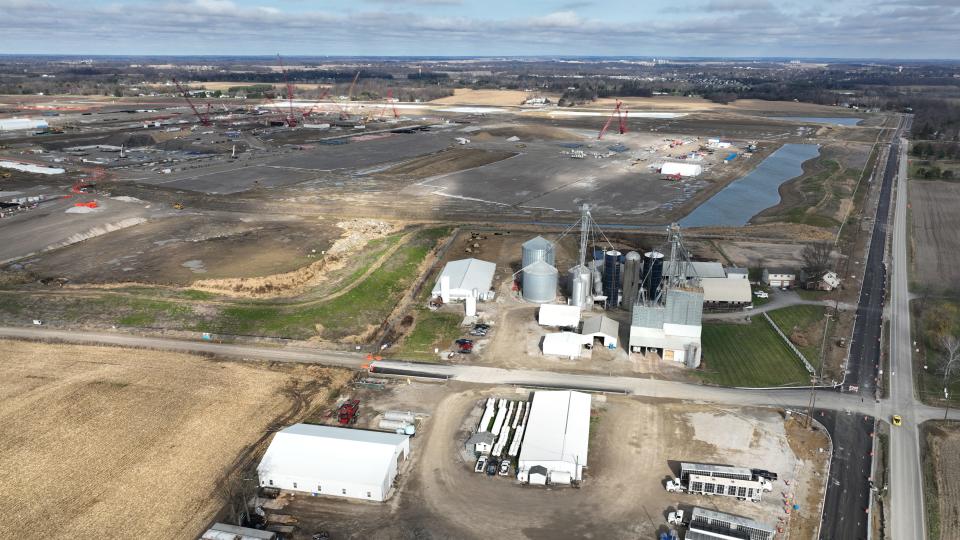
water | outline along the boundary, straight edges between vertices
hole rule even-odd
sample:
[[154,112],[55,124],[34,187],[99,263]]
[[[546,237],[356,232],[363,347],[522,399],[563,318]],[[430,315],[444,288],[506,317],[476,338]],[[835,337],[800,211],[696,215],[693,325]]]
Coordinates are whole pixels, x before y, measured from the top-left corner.
[[683,227],[734,226],[745,226],[750,218],[767,208],[777,205],[780,201],[779,188],[783,183],[802,174],[802,163],[819,155],[819,146],[812,144],[786,144],[765,159],[751,172],[728,185],[680,221]]
[[855,126],[864,119],[860,118],[846,117],[818,117],[796,116],[780,116],[778,117],[769,117],[773,119],[790,121],[803,122],[849,126]]

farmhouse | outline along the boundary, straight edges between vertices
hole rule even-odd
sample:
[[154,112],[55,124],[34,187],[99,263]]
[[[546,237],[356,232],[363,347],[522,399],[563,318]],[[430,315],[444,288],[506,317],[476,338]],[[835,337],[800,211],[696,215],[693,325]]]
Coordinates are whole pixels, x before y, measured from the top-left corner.
[[792,287],[798,278],[795,271],[789,269],[777,268],[764,268],[762,276],[762,282],[771,287]]

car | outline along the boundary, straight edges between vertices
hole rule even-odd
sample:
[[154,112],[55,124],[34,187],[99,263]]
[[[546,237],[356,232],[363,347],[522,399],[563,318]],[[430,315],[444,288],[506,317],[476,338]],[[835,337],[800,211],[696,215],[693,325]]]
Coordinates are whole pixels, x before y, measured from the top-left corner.
[[769,293],[768,293],[764,291],[758,290],[753,293],[757,298],[769,298]]
[[455,342],[456,344],[462,346],[470,344],[472,347],[473,341],[469,339],[461,338],[462,339],[457,339]]
[[492,458],[487,461],[486,468],[486,474],[489,476],[494,476],[498,473],[499,463],[496,459]]
[[475,329],[470,331],[470,336],[484,337],[488,334],[486,330],[479,330]]
[[479,323],[474,325],[474,330],[489,330],[490,326],[487,324],[481,323]]
[[893,415],[892,418],[892,424],[895,426],[901,426],[902,424],[902,417],[899,415]]
[[472,348],[460,348],[458,351],[458,353],[463,354],[471,354],[472,352]]
[[474,469],[476,473],[482,473],[486,469],[487,461],[487,456],[481,456],[478,460],[476,464]]
[[501,476],[508,476],[510,469],[510,459],[506,459],[501,461],[498,474]]

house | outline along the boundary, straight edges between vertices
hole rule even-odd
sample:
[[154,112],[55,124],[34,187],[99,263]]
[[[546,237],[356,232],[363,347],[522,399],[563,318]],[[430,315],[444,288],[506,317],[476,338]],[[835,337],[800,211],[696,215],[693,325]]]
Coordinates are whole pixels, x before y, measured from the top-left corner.
[[818,276],[815,274],[810,274],[802,270],[799,277],[799,281],[802,287],[809,290],[832,291],[840,285],[840,281],[836,272],[830,271],[823,272]]
[[796,272],[790,269],[782,268],[764,268],[762,276],[762,282],[771,287],[791,288],[795,285],[797,278]]
[[260,485],[313,494],[378,501],[386,500],[397,476],[400,466],[410,454],[409,436],[385,432],[306,424],[295,424],[276,433],[257,468]]

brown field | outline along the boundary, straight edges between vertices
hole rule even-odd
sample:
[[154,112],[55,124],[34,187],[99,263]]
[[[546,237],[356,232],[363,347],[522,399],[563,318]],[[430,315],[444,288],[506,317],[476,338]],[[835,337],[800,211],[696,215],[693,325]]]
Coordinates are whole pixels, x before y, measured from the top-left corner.
[[216,482],[277,423],[295,421],[328,395],[328,388],[340,387],[350,375],[345,371],[308,367],[283,367],[215,361],[182,354],[101,347],[0,341],[4,360],[0,368],[0,494],[14,512],[0,523],[0,537],[63,538],[117,538],[134,535],[145,538],[196,538],[221,507]]
[[[241,81],[224,82],[220,81],[214,82],[209,81],[205,82],[192,81],[187,84],[192,87],[201,87],[207,90],[214,91],[218,90],[225,91],[232,87],[245,86],[261,85],[270,83],[245,82]],[[331,86],[327,84],[299,83],[292,84],[296,90],[315,90],[321,88],[327,88]],[[273,84],[272,86],[278,89],[284,86],[280,84]]]
[[[454,95],[434,100],[429,103],[436,104],[490,105],[493,106],[520,106],[524,100],[534,95],[534,93],[517,90],[484,90],[462,89],[454,89]],[[560,95],[541,94],[555,102],[559,99]]]
[[[931,540],[948,540],[960,538],[960,428],[954,423],[937,422],[921,431],[926,434],[926,439],[923,443],[928,451],[925,458],[932,470],[925,468],[925,474],[933,474],[926,479],[936,483],[937,503],[931,504],[927,501],[928,513],[931,506],[938,508],[939,520],[939,535],[935,535],[935,528],[931,526]],[[931,494],[928,490],[925,497],[930,498]]]
[[932,181],[911,180],[909,185],[910,207],[912,230],[912,254],[913,268],[912,279],[923,286],[935,289],[949,287],[960,279],[960,216],[955,210],[960,206],[960,184]]

